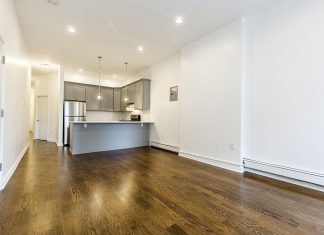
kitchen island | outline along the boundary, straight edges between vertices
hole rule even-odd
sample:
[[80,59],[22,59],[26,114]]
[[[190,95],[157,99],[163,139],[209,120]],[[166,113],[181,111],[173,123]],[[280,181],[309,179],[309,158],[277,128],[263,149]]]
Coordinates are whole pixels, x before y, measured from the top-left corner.
[[149,137],[150,125],[153,122],[125,121],[111,121],[107,122],[95,121],[71,121],[70,124],[70,151],[72,155],[87,153],[113,150],[131,148],[145,146],[149,146]]

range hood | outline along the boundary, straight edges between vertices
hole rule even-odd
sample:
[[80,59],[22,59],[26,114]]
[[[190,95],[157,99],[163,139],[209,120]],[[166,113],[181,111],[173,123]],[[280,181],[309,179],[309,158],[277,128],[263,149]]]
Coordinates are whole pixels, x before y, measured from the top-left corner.
[[126,106],[126,111],[130,111],[130,112],[134,111],[135,107],[134,103],[127,103]]

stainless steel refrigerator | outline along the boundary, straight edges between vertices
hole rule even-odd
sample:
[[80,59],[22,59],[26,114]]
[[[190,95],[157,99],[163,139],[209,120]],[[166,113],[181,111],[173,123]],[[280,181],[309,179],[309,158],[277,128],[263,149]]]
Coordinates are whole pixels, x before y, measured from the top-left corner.
[[65,101],[64,104],[64,123],[63,140],[64,145],[69,145],[70,139],[70,121],[85,121],[86,119],[86,103],[84,102],[69,101]]

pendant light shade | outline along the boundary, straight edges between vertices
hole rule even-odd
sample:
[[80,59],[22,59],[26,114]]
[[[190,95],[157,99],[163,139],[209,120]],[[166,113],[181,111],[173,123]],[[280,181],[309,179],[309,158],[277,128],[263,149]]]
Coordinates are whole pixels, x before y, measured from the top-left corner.
[[97,97],[98,100],[101,100],[102,99],[101,90],[101,62],[102,56],[98,56],[98,63],[99,61],[98,65],[99,63],[98,69],[99,85],[99,91]]
[[[128,66],[128,62],[123,63],[125,64],[125,84],[127,84],[127,78]],[[124,98],[125,103],[126,102],[128,101],[127,92],[127,85],[125,89],[125,94],[123,100]]]

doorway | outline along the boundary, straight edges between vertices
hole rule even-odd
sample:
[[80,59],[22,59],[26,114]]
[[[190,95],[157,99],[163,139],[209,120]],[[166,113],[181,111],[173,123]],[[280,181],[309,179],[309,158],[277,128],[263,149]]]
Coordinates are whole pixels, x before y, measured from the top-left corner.
[[36,113],[35,117],[36,115],[35,121],[36,119],[35,126],[35,139],[42,140],[47,140],[48,128],[48,111],[49,113],[48,106],[48,96],[38,96],[37,98]]

